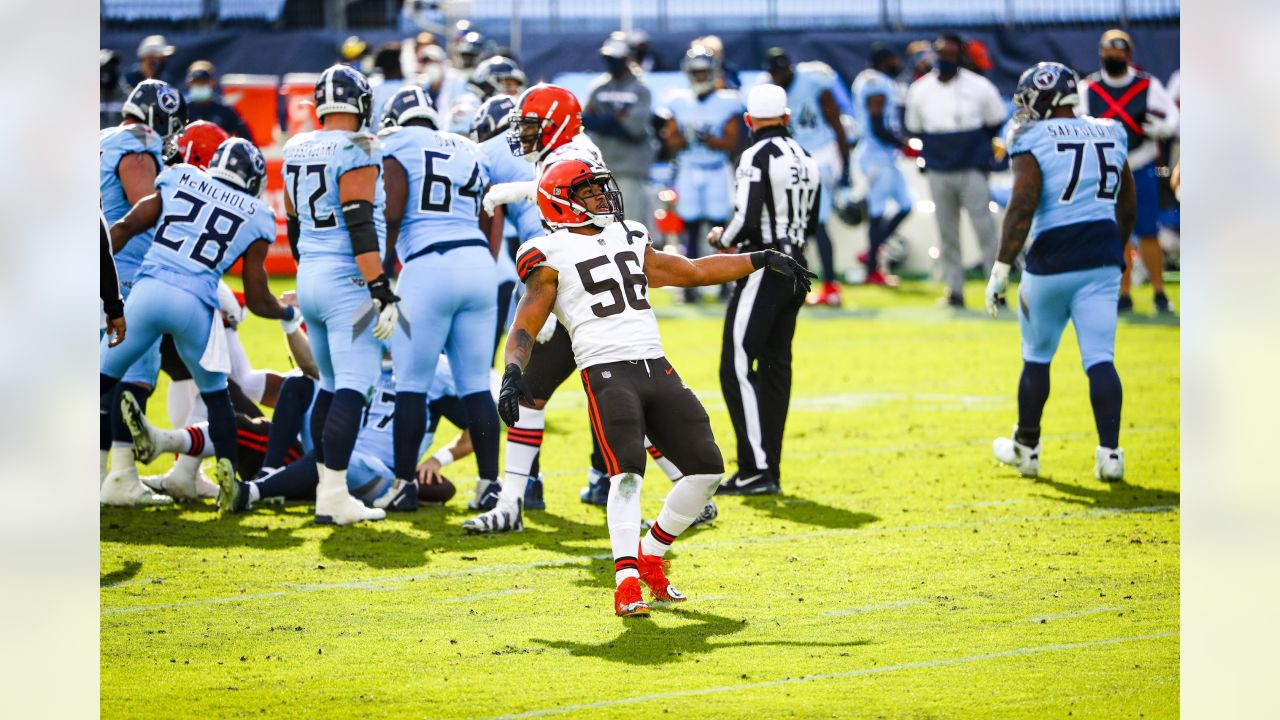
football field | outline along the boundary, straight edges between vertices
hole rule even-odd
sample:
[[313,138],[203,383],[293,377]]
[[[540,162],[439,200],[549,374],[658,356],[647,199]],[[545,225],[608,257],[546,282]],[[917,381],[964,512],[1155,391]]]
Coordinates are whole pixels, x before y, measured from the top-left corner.
[[[1052,392],[1044,419],[1043,478],[1029,481],[991,459],[991,440],[1014,424],[1020,358],[1016,320],[936,309],[937,285],[908,283],[898,290],[846,287],[846,310],[805,309],[795,340],[795,372],[780,497],[718,498],[720,520],[682,536],[670,555],[672,581],[692,599],[676,607],[656,607],[650,620],[621,620],[612,614],[613,571],[602,509],[579,503],[591,446],[585,401],[577,379],[568,380],[549,405],[543,460],[547,511],[526,513],[523,533],[482,537],[462,534],[476,466],[467,458],[445,470],[460,490],[451,504],[356,527],[316,527],[309,506],[291,504],[220,519],[212,503],[148,509],[101,509],[101,712],[111,718],[234,717],[486,718],[821,717],[1177,718],[1179,707],[1179,326],[1152,317],[1150,287],[1135,288],[1138,316],[1120,321],[1116,363],[1125,387],[1122,435],[1128,483],[1107,486],[1091,477],[1096,434],[1074,334],[1068,329],[1052,371]],[[706,406],[731,473],[735,439],[718,385],[723,306],[683,307],[654,290],[667,355]],[[277,322],[251,318],[240,329],[256,366],[284,370],[290,366]],[[655,517],[670,483],[651,463],[643,491],[645,518]],[[164,380],[148,407],[152,420],[167,427]],[[969,307],[981,309],[983,282],[968,286]],[[453,429],[442,423],[436,446],[451,439]],[[164,457],[143,472],[162,472],[171,462]]]

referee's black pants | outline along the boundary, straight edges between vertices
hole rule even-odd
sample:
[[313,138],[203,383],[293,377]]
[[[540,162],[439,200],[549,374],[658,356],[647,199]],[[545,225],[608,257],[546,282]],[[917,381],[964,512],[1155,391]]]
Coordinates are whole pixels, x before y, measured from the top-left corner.
[[737,281],[727,311],[724,328],[720,373],[723,394],[736,432],[739,476],[745,478],[764,472],[779,481],[783,438],[789,403],[792,375],[792,344],[798,313],[804,302],[804,295],[795,291],[793,281],[769,270],[759,270]]

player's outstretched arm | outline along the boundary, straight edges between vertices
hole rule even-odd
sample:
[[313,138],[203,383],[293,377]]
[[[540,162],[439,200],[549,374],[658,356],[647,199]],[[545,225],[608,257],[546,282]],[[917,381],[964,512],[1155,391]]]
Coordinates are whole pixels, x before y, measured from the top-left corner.
[[558,285],[558,272],[543,265],[530,270],[525,279],[526,290],[517,307],[515,319],[508,333],[504,356],[505,368],[498,400],[498,411],[501,418],[509,427],[515,425],[519,418],[521,403],[533,408],[534,402],[533,395],[523,381],[522,375],[531,355],[537,335],[554,307]]
[[1137,202],[1134,180],[1128,161],[1126,159],[1116,205],[1116,219],[1122,244],[1127,244],[1128,240],[1132,235],[1136,221]]
[[245,296],[245,305],[253,314],[270,319],[291,319],[299,312],[297,308],[283,304],[272,294],[264,265],[271,239],[264,239],[250,244],[243,254],[243,267],[242,274]]
[[110,230],[112,254],[117,253],[136,235],[154,227],[159,218],[163,208],[163,204],[159,193],[153,193],[138,201],[125,216],[115,223]]
[[694,287],[724,283],[744,277],[761,268],[765,268],[795,280],[797,292],[808,292],[812,277],[817,277],[788,255],[774,250],[768,250],[743,254],[724,254],[701,257],[693,260],[673,254],[654,251],[652,246],[647,246],[644,267],[644,271],[650,287]]

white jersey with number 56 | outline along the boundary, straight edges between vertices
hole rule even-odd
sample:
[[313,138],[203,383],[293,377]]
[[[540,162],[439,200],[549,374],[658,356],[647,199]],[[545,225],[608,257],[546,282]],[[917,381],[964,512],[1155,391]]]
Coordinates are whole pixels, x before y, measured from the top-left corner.
[[655,359],[663,356],[657,321],[647,299],[647,279],[644,273],[645,253],[651,242],[648,232],[639,222],[613,222],[595,236],[578,234],[563,230],[530,240],[521,246],[517,254],[517,271],[524,282],[536,267],[545,266],[558,271],[558,288],[553,312],[570,336],[578,369],[611,362]]

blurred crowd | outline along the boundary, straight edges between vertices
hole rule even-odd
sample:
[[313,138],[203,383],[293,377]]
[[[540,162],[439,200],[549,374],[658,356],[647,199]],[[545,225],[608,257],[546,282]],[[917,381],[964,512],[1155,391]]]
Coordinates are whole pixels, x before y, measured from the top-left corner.
[[[1004,137],[1015,122],[1011,103],[986,76],[993,69],[991,51],[980,41],[952,33],[908,43],[905,47],[873,46],[864,71],[847,79],[826,64],[771,47],[756,68],[740,68],[726,61],[724,44],[715,34],[695,38],[681,57],[663,57],[653,49],[645,31],[610,33],[599,46],[601,74],[586,86],[582,100],[584,129],[601,149],[623,192],[628,216],[645,220],[659,238],[691,257],[706,252],[704,233],[732,215],[733,168],[749,137],[742,120],[745,85],[768,81],[787,89],[793,136],[817,160],[822,176],[822,229],[813,242],[823,284],[812,293],[811,302],[840,306],[840,280],[890,286],[907,253],[901,225],[913,210],[934,216],[936,235],[928,244],[936,275],[946,287],[940,303],[962,308],[964,279],[987,276],[997,248],[999,212],[1009,197]],[[1177,189],[1179,74],[1161,80],[1142,71],[1139,50],[1122,30],[1109,30],[1100,38],[1097,68],[1075,68],[1085,80],[1081,111],[1118,120],[1127,127],[1140,207],[1136,237],[1136,276],[1150,280],[1157,310],[1172,311],[1163,289],[1163,272],[1178,269],[1179,223]],[[384,102],[408,83],[423,88],[452,130],[466,135],[482,99],[496,93],[515,95],[540,78],[528,78],[517,57],[465,20],[446,28],[437,4],[407,2],[401,17],[404,40],[373,46],[355,35],[335,49],[338,61],[358,68],[369,77],[375,99],[375,128]],[[101,50],[101,128],[119,123],[121,103],[136,82],[177,75],[165,66],[176,49],[158,34],[140,42],[133,63],[110,50]],[[249,137],[249,129],[236,109],[223,101],[217,68],[208,60],[197,60],[182,75],[191,120],[208,120],[234,136]],[[855,271],[839,276],[830,232],[848,233],[849,227],[867,227]],[[978,258],[962,253],[960,215],[966,215],[977,242]],[[1120,301],[1122,311],[1132,309],[1127,271]],[[924,172],[925,183],[907,183],[903,173]],[[929,198],[917,197],[912,184],[927,186]],[[685,301],[700,302],[697,290],[688,291]]]

